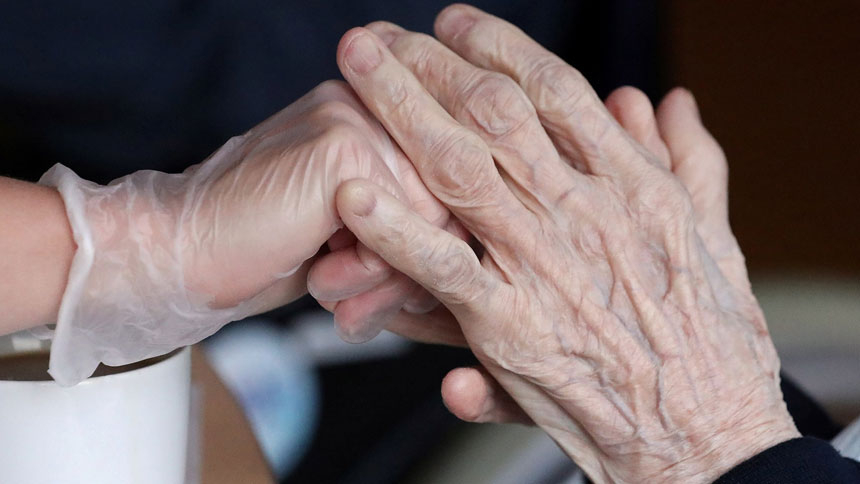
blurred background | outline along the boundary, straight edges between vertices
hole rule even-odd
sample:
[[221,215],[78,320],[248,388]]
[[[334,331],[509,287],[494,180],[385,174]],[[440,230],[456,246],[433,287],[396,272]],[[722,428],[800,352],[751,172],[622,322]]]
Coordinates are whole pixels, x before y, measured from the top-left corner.
[[[656,102],[671,86],[684,85],[696,94],[705,122],[729,155],[732,226],[746,255],[754,288],[764,308],[787,374],[822,403],[837,422],[846,423],[860,413],[860,147],[860,2],[853,0],[763,2],[598,0],[485,0],[473,4],[513,22],[583,72],[602,97],[623,84],[638,86]],[[3,4],[0,34],[0,174],[34,181],[55,162],[63,162],[85,178],[103,183],[138,169],[178,171],[205,158],[230,136],[242,133],[328,78],[340,78],[333,59],[337,40],[348,28],[383,18],[415,30],[430,32],[434,16],[448,2],[393,0],[337,2],[274,0],[154,0],[144,3],[95,0],[86,2],[19,2]],[[521,427],[468,425],[457,421],[444,409],[437,389],[447,370],[473,361],[467,351],[410,344],[389,334],[364,347],[342,344],[333,333],[331,318],[311,301],[303,299],[286,308],[230,326],[211,340],[206,349],[213,366],[244,408],[273,471],[284,483],[564,482],[572,471],[550,441],[534,430]]]

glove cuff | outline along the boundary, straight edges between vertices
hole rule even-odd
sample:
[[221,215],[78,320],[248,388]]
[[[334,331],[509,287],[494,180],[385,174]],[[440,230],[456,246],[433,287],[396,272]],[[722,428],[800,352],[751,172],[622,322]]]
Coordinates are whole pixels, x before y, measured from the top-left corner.
[[60,385],[71,386],[90,376],[101,362],[114,367],[165,354],[179,347],[195,343],[212,334],[225,324],[251,312],[244,302],[233,308],[213,310],[208,307],[208,297],[186,291],[183,271],[181,214],[186,201],[186,175],[174,175],[152,171],[139,171],[103,186],[82,179],[65,166],[57,164],[41,177],[39,184],[55,187],[63,198],[75,242],[78,247],[73,259],[54,330],[45,328],[37,332],[53,338],[49,372]]

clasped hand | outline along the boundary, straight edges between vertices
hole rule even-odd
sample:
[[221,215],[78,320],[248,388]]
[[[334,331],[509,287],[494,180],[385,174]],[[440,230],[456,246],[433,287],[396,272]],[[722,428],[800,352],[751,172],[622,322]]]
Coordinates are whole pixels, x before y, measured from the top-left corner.
[[62,192],[78,247],[60,309],[51,358],[51,374],[61,383],[72,384],[90,375],[99,361],[121,365],[201,340],[228,322],[287,303],[308,291],[334,312],[341,334],[350,341],[365,341],[385,327],[420,341],[468,345],[481,362],[481,368],[455,370],[443,382],[443,396],[454,414],[475,421],[529,421],[543,427],[594,480],[605,482],[708,482],[759,451],[798,435],[782,400],[778,382],[779,363],[761,311],[751,292],[742,256],[728,225],[725,158],[700,121],[690,94],[673,90],[655,113],[642,93],[630,88],[618,90],[603,105],[581,74],[507,23],[468,6],[452,6],[436,22],[438,40],[382,22],[347,32],[338,48],[338,63],[349,85],[328,82],[183,173],[138,172],[103,186],[85,182],[60,165],[42,179]]
[[[445,307],[427,316],[438,326],[455,319],[484,369],[454,376],[442,391],[453,410],[475,420],[492,411],[493,399],[515,405],[549,434],[593,479],[603,482],[709,482],[750,456],[798,434],[782,400],[778,382],[779,363],[761,311],[750,289],[742,256],[727,222],[726,164],[720,149],[701,126],[691,96],[682,90],[671,93],[655,116],[645,96],[631,88],[616,92],[604,105],[579,73],[507,23],[467,6],[446,8],[435,24],[438,40],[382,22],[348,32],[341,41],[337,60],[346,79],[407,155],[428,190],[464,224],[481,250],[429,223],[379,185],[361,179],[343,183],[337,193],[337,209],[343,221],[362,243],[428,290]],[[518,411],[509,409],[494,418],[512,418]]]

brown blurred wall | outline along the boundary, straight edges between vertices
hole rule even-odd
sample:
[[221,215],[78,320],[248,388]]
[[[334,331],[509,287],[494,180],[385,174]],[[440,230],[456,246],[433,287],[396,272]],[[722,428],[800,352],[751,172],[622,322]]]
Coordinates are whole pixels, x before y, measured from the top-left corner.
[[754,1],[719,1],[667,0],[662,5],[662,48],[666,59],[664,77],[667,86],[683,85],[696,94],[705,122],[727,152],[730,168],[730,205],[732,224],[753,274],[774,271],[826,272],[860,276],[860,67],[860,0]]

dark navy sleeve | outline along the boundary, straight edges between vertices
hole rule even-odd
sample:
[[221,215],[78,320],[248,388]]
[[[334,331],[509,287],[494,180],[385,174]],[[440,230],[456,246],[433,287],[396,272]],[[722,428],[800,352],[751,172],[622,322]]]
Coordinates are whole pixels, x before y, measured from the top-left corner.
[[842,457],[828,442],[811,437],[803,437],[787,441],[770,448],[742,463],[718,479],[715,484],[825,484],[860,483],[860,462]]

